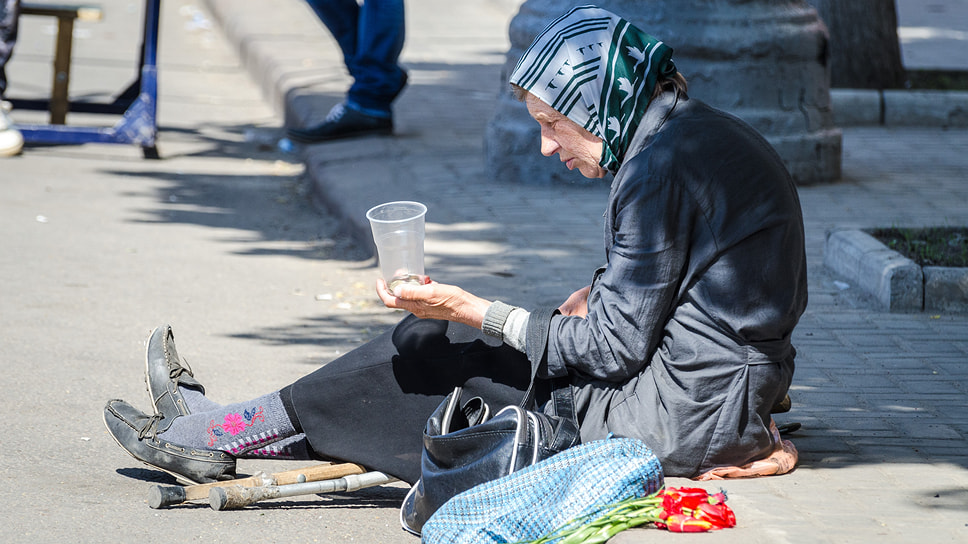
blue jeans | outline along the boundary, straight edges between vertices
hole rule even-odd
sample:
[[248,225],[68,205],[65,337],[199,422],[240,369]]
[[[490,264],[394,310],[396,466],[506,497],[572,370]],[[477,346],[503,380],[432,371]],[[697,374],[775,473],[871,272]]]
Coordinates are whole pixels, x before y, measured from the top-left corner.
[[0,98],[3,97],[7,86],[7,82],[5,72],[5,66],[12,53],[13,47],[17,37],[19,14],[19,8],[20,0],[0,0]]
[[307,0],[307,2],[331,33],[341,48],[345,65],[354,82],[347,93],[346,101],[348,106],[371,115],[386,117],[391,116],[391,104],[404,87],[407,75],[398,62],[404,44],[405,24],[403,0],[364,0],[361,7],[356,0]]

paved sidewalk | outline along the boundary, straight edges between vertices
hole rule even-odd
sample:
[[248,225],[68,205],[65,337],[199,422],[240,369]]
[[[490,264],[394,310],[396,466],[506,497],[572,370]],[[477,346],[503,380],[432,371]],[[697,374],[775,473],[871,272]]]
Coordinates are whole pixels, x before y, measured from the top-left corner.
[[956,70],[968,70],[968,55],[963,54],[968,48],[968,3],[963,0],[896,0],[898,19],[898,33],[901,45],[904,66],[925,69]]
[[[968,531],[968,316],[894,315],[872,310],[862,297],[834,282],[821,266],[824,232],[833,227],[968,223],[968,131],[933,128],[846,128],[843,182],[801,189],[808,238],[811,302],[797,334],[798,370],[793,388],[794,410],[777,420],[802,422],[804,428],[792,437],[801,452],[800,469],[785,477],[723,483],[740,518],[740,528],[706,537],[715,542],[859,542],[966,541]],[[408,4],[408,37],[403,59],[411,71],[411,84],[397,103],[397,137],[330,143],[301,150],[320,200],[366,238],[363,211],[372,204],[394,199],[415,199],[428,203],[428,270],[441,280],[465,286],[483,295],[523,305],[554,304],[586,282],[601,258],[600,226],[605,186],[541,187],[514,185],[490,177],[482,158],[482,135],[498,90],[513,2],[427,0]],[[237,0],[207,1],[270,98],[294,120],[317,122],[341,96],[346,84],[337,51],[326,33],[297,0],[274,3],[271,18],[287,24],[269,25],[254,2],[241,9]],[[660,541],[667,536],[633,530],[614,539],[615,543]]]

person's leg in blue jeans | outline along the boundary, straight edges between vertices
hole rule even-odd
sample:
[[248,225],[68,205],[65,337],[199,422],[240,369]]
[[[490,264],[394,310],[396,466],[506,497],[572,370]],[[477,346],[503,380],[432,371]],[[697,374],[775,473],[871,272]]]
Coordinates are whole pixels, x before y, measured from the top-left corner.
[[7,85],[5,66],[11,55],[17,37],[20,0],[0,0],[0,157],[4,157],[16,155],[21,151],[23,144],[22,135],[14,126],[8,114],[10,110],[10,104],[3,101]]
[[407,74],[399,64],[399,57],[404,43],[405,23],[403,0],[365,0],[361,6],[354,0],[306,0],[334,37],[341,49],[347,69],[354,80],[344,103],[337,105],[322,124],[308,129],[290,129],[290,136],[297,140],[310,142],[364,135],[392,133],[392,103],[406,84]]
[[12,53],[13,47],[17,37],[19,14],[19,8],[20,0],[0,0],[0,100],[4,95],[7,85],[5,70],[5,66]]

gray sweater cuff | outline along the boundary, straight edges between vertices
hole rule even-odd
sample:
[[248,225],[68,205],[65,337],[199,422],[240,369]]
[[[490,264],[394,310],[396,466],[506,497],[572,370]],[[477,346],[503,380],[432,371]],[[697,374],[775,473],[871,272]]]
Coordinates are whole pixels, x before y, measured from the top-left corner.
[[482,331],[487,335],[503,340],[503,328],[508,316],[515,307],[499,301],[493,301],[485,313],[482,326]]
[[526,338],[528,323],[531,313],[521,308],[515,308],[509,315],[503,329],[503,340],[506,344],[519,351],[526,354]]

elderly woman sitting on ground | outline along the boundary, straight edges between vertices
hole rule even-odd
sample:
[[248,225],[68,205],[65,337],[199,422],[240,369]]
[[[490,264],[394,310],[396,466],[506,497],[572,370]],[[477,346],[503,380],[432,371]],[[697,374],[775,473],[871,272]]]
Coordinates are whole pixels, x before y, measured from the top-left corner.
[[[104,418],[116,441],[133,457],[195,483],[232,477],[237,459],[264,456],[352,461],[412,483],[420,477],[421,435],[427,417],[456,385],[498,407],[520,402],[534,370],[538,392],[553,380],[565,381],[573,392],[583,442],[614,436],[638,438],[655,451],[667,476],[706,477],[748,475],[753,463],[786,452],[785,461],[764,472],[790,470],[796,451],[784,447],[772,423],[771,410],[785,398],[794,372],[793,330],[806,305],[807,292],[802,219],[796,188],[773,148],[747,124],[686,95],[686,83],[672,62],[672,49],[613,13],[583,6],[554,21],[531,45],[510,77],[513,87],[541,128],[541,152],[592,179],[614,175],[604,211],[604,264],[554,312],[529,310],[482,298],[448,284],[400,285],[391,294],[380,281],[376,290],[386,306],[412,312],[390,331],[280,390],[244,403],[217,405],[177,355],[170,328],[160,327],[149,341],[147,377],[154,413],[147,414],[120,400],[109,401]],[[540,353],[527,353],[533,345],[546,345]]]

